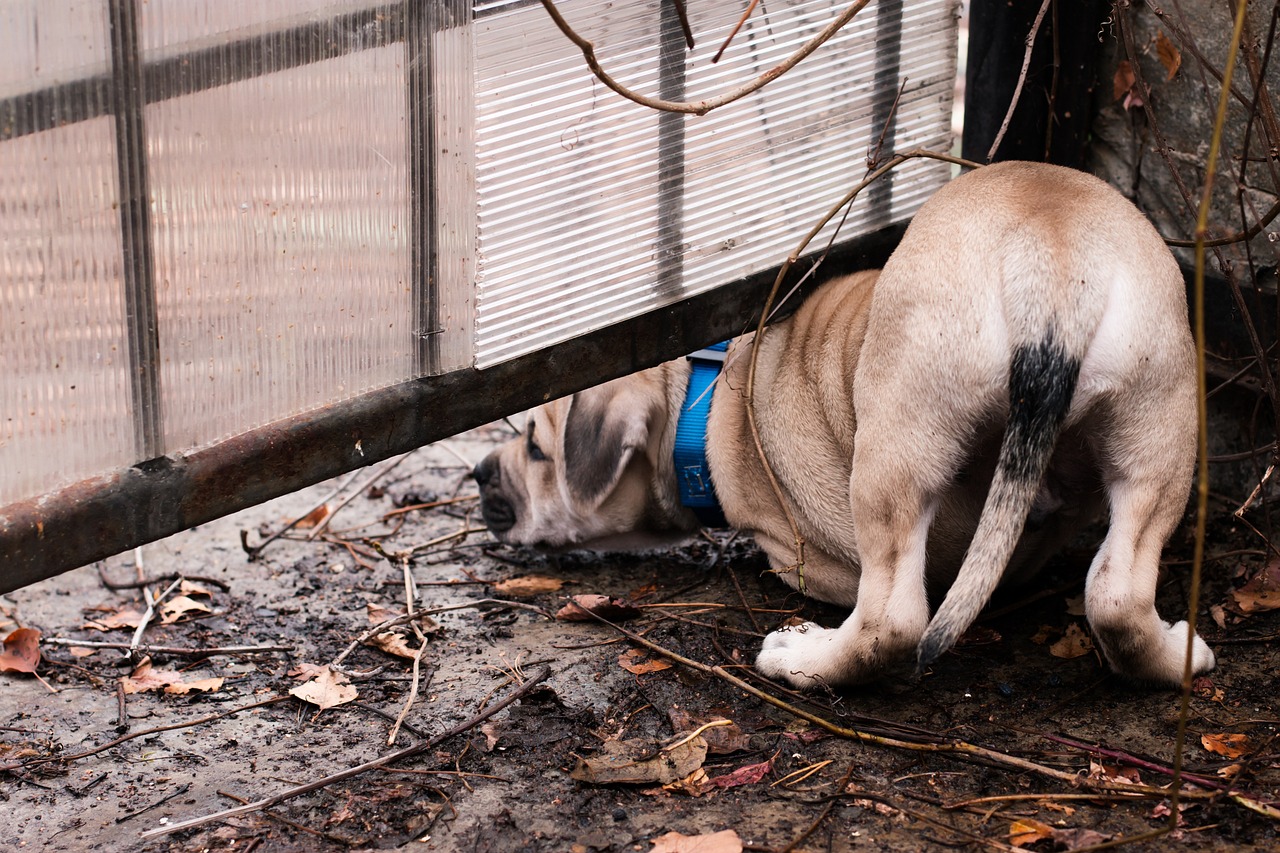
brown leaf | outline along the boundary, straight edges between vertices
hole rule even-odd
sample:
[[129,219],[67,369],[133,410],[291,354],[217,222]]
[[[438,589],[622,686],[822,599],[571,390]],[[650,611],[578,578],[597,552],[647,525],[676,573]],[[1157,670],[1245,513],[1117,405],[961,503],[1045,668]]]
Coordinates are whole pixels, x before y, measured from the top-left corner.
[[391,609],[369,601],[366,606],[368,619],[371,625],[377,625],[406,614],[403,609]]
[[1078,623],[1073,622],[1068,625],[1063,637],[1051,645],[1049,651],[1053,656],[1065,659],[1074,659],[1088,654],[1094,649],[1091,639]]
[[494,592],[503,595],[520,598],[555,592],[561,589],[564,583],[561,579],[544,576],[531,575],[509,579],[495,583],[492,587]]
[[409,659],[417,658],[417,650],[409,646],[406,636],[395,632],[386,631],[377,634],[368,640],[365,644],[390,654]]
[[1280,560],[1272,560],[1255,574],[1241,587],[1233,591],[1231,600],[1227,605],[1240,614],[1247,615],[1271,610],[1280,609]]
[[986,626],[971,625],[964,633],[956,643],[956,647],[961,648],[992,645],[1002,642],[1002,635],[997,631]]
[[1157,56],[1167,73],[1166,82],[1172,80],[1179,69],[1181,64],[1181,55],[1179,50],[1165,35],[1162,30],[1157,32],[1156,43]]
[[[737,724],[710,727],[702,731],[701,736],[707,741],[709,754],[728,754],[750,750],[750,738]],[[725,720],[725,717],[714,715],[705,719],[695,716],[680,708],[672,708],[668,715],[674,731],[687,732],[696,730],[708,722]]]
[[1081,828],[1065,829],[1053,829],[1051,837],[1057,849],[1071,851],[1103,843],[1109,840],[1113,837],[1090,829]]
[[745,765],[727,774],[709,778],[706,783],[706,788],[731,788],[743,785],[759,783],[769,774],[772,769],[773,759],[764,762]]
[[698,798],[708,791],[707,785],[708,777],[703,767],[699,767],[686,777],[662,786],[661,791],[669,793],[683,793]]
[[290,694],[305,701],[318,706],[321,711],[358,699],[358,692],[346,676],[326,666],[310,680],[290,690]]
[[180,673],[173,671],[155,669],[149,657],[143,659],[130,675],[121,679],[125,693],[130,694],[161,690],[166,693],[182,695],[194,690],[212,692],[221,688],[224,678],[215,678],[184,682]]
[[1043,645],[1049,642],[1051,638],[1062,632],[1058,629],[1048,625],[1042,625],[1034,635],[1029,640],[1038,645]]
[[1128,60],[1121,60],[1118,64],[1113,77],[1113,100],[1117,101],[1125,97],[1132,89],[1136,82],[1136,76]]
[[1011,845],[1015,847],[1025,847],[1052,836],[1053,828],[1040,822],[1027,818],[1013,821],[1010,826],[1009,835]]
[[3,652],[0,652],[0,672],[22,672],[34,674],[41,660],[39,642],[41,634],[36,628],[18,628],[7,635],[3,642]]
[[672,664],[662,658],[645,659],[650,653],[643,649],[632,649],[619,656],[618,661],[620,666],[627,671],[637,675],[642,675],[671,668]]
[[104,609],[100,612],[106,612],[110,614],[101,619],[90,620],[85,623],[83,628],[106,631],[122,628],[136,628],[140,623],[145,611],[132,607],[125,607],[118,610]]
[[687,777],[703,764],[707,751],[706,743],[701,737],[679,741],[673,746],[653,752],[652,747],[641,741],[607,741],[599,754],[587,759],[579,758],[577,765],[569,775],[576,780],[598,785],[609,784],[668,784]]
[[313,528],[323,522],[326,517],[330,514],[330,509],[327,504],[322,504],[314,509],[294,524],[295,528]]
[[567,604],[556,613],[556,619],[563,621],[594,621],[590,614],[593,613],[609,621],[618,622],[638,617],[642,611],[628,600],[599,594],[582,594],[572,596]]
[[317,675],[327,667],[303,662],[299,662],[296,666],[286,672],[287,676],[295,679],[304,678],[309,679]]
[[200,596],[212,598],[213,594],[212,591],[202,585],[195,582],[184,579],[180,582],[178,590],[180,595],[191,596]]
[[162,624],[172,624],[180,620],[184,615],[194,612],[212,612],[209,605],[186,596],[180,595],[163,603],[160,611]]
[[687,836],[677,832],[670,832],[654,840],[654,846],[649,853],[743,853],[743,843],[735,830],[727,829],[708,835]]
[[1236,734],[1224,733],[1222,734],[1204,734],[1201,738],[1202,747],[1209,752],[1221,755],[1229,759],[1234,759],[1243,756],[1250,748],[1248,736],[1243,734]]
[[1089,778],[1098,781],[1112,783],[1142,785],[1142,780],[1138,768],[1106,764],[1090,759],[1090,765]]
[[184,695],[193,692],[216,692],[221,688],[224,682],[224,677],[211,678],[191,681],[181,681],[170,684],[163,689],[166,694]]

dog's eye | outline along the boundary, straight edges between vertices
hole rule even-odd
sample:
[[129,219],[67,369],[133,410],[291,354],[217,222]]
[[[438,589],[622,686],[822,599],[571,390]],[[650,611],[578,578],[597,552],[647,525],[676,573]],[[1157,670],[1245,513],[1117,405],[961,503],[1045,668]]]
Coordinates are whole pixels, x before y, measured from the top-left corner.
[[534,439],[532,427],[530,428],[526,439],[528,456],[532,461],[539,462],[548,461],[548,458]]

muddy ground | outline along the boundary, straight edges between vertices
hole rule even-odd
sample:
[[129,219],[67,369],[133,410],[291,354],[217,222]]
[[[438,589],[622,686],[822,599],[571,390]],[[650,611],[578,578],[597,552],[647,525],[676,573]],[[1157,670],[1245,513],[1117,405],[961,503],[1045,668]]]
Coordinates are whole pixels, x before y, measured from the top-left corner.
[[[333,516],[327,541],[300,527],[249,561],[243,548],[317,505],[337,484],[324,484],[142,549],[144,577],[181,574],[206,591],[188,588],[192,611],[170,606],[171,624],[150,624],[142,644],[191,650],[189,654],[153,651],[149,675],[120,651],[53,644],[54,638],[129,643],[133,628],[106,628],[143,606],[140,589],[109,589],[139,577],[134,555],[125,555],[0,598],[0,629],[37,628],[44,642],[40,676],[0,674],[0,848],[19,850],[291,850],[647,851],[671,831],[694,837],[729,830],[751,850],[1059,849],[1150,832],[1168,824],[1165,794],[1104,794],[1071,780],[1109,777],[1154,788],[1167,784],[1180,711],[1176,693],[1146,690],[1106,674],[1072,612],[1089,554],[1068,552],[1036,588],[1000,599],[960,646],[921,680],[900,676],[836,696],[777,696],[839,726],[892,739],[897,745],[835,735],[708,672],[666,667],[606,626],[549,619],[571,595],[600,593],[634,600],[640,613],[625,624],[656,644],[766,688],[745,669],[765,632],[794,612],[832,625],[842,614],[801,600],[765,573],[758,552],[724,532],[660,554],[543,556],[497,546],[482,531],[470,499],[387,516],[398,508],[470,495],[465,470],[508,431],[498,424],[417,452]],[[1277,822],[1256,810],[1280,799],[1277,610],[1239,616],[1230,610],[1275,604],[1268,595],[1232,594],[1263,565],[1260,539],[1216,501],[1209,553],[1230,555],[1209,564],[1199,615],[1220,667],[1196,685],[1187,720],[1186,770],[1248,794],[1187,802],[1177,834],[1130,844],[1133,850],[1277,849]],[[376,620],[406,605],[403,553],[412,550],[409,569],[421,607],[466,606],[434,615],[420,663],[421,683],[394,747],[387,738],[412,689],[413,660],[363,645],[343,660],[357,697],[323,711],[287,693],[306,681],[289,673],[333,661]],[[142,834],[279,794],[464,724],[546,668],[550,674],[506,710],[411,757],[255,811],[158,837]],[[1187,595],[1190,524],[1171,543],[1161,602],[1168,617]],[[631,749],[623,768],[641,781],[603,784],[573,778],[581,759],[599,772],[608,743]],[[205,690],[124,692],[123,685],[154,686],[166,673]],[[675,748],[682,736],[717,718],[732,721]],[[228,655],[204,650],[245,645],[288,649]],[[994,750],[988,758],[947,750],[957,741]],[[409,652],[421,646],[415,632],[401,628]],[[273,699],[278,701],[211,720],[205,718]],[[664,788],[654,767],[681,777]],[[511,600],[521,607],[480,604],[482,599]]]

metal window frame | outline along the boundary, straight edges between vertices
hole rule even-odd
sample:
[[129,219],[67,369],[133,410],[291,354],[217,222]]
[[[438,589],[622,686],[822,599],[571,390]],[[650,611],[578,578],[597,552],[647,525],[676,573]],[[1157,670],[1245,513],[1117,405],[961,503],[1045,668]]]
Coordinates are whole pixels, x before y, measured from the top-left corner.
[[[433,31],[450,25],[446,6],[432,0],[404,0],[258,32],[224,44],[145,60],[137,43],[137,0],[109,0],[112,71],[0,98],[0,142],[107,115],[115,116],[127,327],[138,455],[146,461],[48,493],[0,507],[0,594],[415,448],[605,380],[654,365],[750,329],[777,270],[767,270],[694,297],[485,370],[470,368],[438,375],[436,257],[426,224],[432,222],[433,150],[436,130],[429,108],[433,86],[427,53]],[[410,258],[419,378],[282,420],[198,450],[164,454],[147,154],[142,114],[149,104],[291,68],[403,42],[406,50],[412,222],[416,236]],[[824,261],[829,273],[880,265],[906,227],[898,225],[839,244]],[[683,36],[674,14],[663,6],[661,95],[675,99],[683,95]],[[683,195],[683,120],[663,115],[659,142],[671,165],[658,176],[662,193],[674,203]],[[666,292],[682,280],[682,223],[676,214],[662,223],[663,268],[654,286]],[[888,51],[878,59],[877,85],[897,86],[898,52]],[[216,73],[201,78],[194,70],[213,68]]]

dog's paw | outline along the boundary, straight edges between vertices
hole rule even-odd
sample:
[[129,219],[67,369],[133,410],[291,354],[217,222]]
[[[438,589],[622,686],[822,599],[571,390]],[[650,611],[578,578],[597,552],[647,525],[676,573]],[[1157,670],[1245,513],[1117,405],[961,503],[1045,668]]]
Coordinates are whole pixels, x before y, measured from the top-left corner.
[[767,677],[800,689],[813,689],[829,683],[836,630],[823,628],[812,622],[807,622],[799,625],[786,627],[770,633],[765,638],[755,664],[758,671]]
[[[1192,653],[1192,666],[1193,674],[1201,674],[1213,669],[1216,664],[1216,657],[1205,641],[1198,634],[1193,638]],[[1170,626],[1168,630],[1173,643],[1177,645],[1178,676],[1177,680],[1181,681],[1185,652],[1186,637],[1188,622],[1184,620]]]

